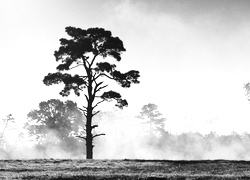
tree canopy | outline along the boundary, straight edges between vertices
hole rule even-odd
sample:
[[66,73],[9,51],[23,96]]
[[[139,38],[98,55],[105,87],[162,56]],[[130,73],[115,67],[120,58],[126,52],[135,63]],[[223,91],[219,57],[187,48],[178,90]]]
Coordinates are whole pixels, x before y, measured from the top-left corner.
[[[54,53],[57,61],[62,63],[57,66],[58,73],[49,73],[44,79],[44,83],[48,85],[64,83],[64,89],[59,93],[63,96],[68,96],[72,89],[76,95],[80,96],[80,93],[86,88],[94,86],[91,93],[95,96],[107,101],[113,99],[117,101],[117,106],[121,108],[128,105],[126,100],[122,99],[120,94],[116,92],[112,91],[108,91],[99,96],[95,94],[107,86],[108,85],[102,86],[104,81],[98,82],[96,81],[101,77],[106,77],[114,80],[123,87],[130,87],[132,83],[139,83],[138,79],[139,77],[139,71],[133,70],[123,73],[117,70],[116,65],[108,62],[97,62],[97,57],[100,56],[103,58],[110,56],[119,61],[121,60],[121,52],[126,51],[121,40],[117,37],[113,37],[110,31],[105,30],[102,28],[91,28],[84,30],[79,28],[71,27],[66,27],[66,33],[71,37],[70,41],[64,38],[60,39],[61,46],[60,46],[59,50]],[[83,66],[86,72],[83,76],[77,74],[73,75],[66,73],[61,72],[71,70],[79,66]]]

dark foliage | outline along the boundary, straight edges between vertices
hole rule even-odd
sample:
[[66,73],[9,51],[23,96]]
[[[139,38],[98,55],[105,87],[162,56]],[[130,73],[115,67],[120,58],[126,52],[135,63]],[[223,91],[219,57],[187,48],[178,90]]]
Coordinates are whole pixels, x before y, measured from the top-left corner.
[[[70,27],[66,27],[66,32],[73,38],[69,40],[63,38],[60,39],[61,45],[58,51],[54,53],[56,60],[62,62],[56,67],[59,72],[55,73],[50,73],[44,78],[43,82],[47,85],[57,84],[60,83],[64,83],[65,87],[60,93],[60,94],[67,97],[72,89],[78,97],[81,91],[86,87],[93,86],[92,82],[96,81],[100,77],[108,77],[116,81],[123,87],[130,87],[132,83],[139,83],[138,79],[139,77],[139,71],[132,70],[126,73],[122,73],[115,69],[117,65],[106,62],[97,62],[95,68],[94,65],[97,56],[101,56],[105,59],[108,55],[119,61],[121,60],[121,53],[126,50],[123,46],[123,42],[117,37],[113,37],[110,31],[105,30],[102,28],[90,28],[85,30],[78,28]],[[79,66],[83,66],[87,72],[86,76],[72,75],[66,73],[62,73],[62,71],[69,70]],[[92,83],[86,78],[91,76]],[[88,53],[92,53],[92,55]],[[111,99],[114,97],[110,97]]]
[[100,97],[105,100],[111,99],[115,99],[117,102],[116,106],[120,108],[121,108],[128,105],[127,101],[123,99],[121,99],[121,95],[119,93],[112,91],[107,91],[109,92],[104,92],[102,96]]

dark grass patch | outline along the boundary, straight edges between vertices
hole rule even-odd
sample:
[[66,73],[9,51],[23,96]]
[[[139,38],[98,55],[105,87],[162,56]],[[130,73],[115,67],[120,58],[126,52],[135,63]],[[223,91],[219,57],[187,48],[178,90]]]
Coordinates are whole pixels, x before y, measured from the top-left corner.
[[76,160],[66,159],[62,160],[58,159],[34,159],[32,160],[4,160],[0,161],[0,179],[88,179],[99,180],[103,179],[108,180],[121,179],[128,180],[132,179],[145,180],[159,180],[163,179],[184,180],[226,180],[231,180],[236,179],[243,180],[250,179],[250,161],[238,161],[216,160],[186,161],[154,160],[132,160],[128,159],[120,160]]

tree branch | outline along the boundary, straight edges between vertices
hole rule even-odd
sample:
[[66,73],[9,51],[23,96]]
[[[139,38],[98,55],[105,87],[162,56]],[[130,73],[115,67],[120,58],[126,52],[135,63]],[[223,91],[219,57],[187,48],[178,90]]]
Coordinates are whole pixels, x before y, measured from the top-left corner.
[[90,64],[90,68],[92,66],[96,58],[100,53],[98,53],[95,55],[94,56]]
[[[88,102],[89,100],[89,99],[85,93],[85,97]],[[86,109],[87,109],[87,108],[86,107]]]
[[93,80],[97,85],[95,77],[97,73],[98,72],[94,72],[94,75],[92,76],[93,78]]
[[91,128],[93,129],[99,126],[97,125],[93,125]]
[[84,105],[83,107],[86,109],[83,109],[79,107],[78,107],[81,111],[86,112],[87,112],[86,108],[87,109]]
[[83,64],[79,64],[71,68],[68,69],[71,70],[82,65],[83,66],[85,65]]
[[89,66],[90,69],[90,64],[87,59],[85,60]]
[[94,78],[94,81],[100,77],[102,75],[100,74],[98,75]]
[[93,117],[94,116],[100,112],[101,111],[96,111],[98,112],[93,113]]
[[108,86],[109,85],[105,85],[103,86],[98,88],[96,91],[97,92],[104,88]]
[[103,133],[100,134],[97,134],[92,137],[94,140],[94,138],[102,135],[107,135]]
[[89,71],[90,67],[87,67],[86,62],[89,64],[88,60],[87,62],[87,57],[86,59],[82,54],[83,65],[85,69],[87,76],[88,78],[90,75]]
[[97,90],[98,86],[100,86],[103,82],[103,81],[97,84],[95,80],[96,85],[94,89],[94,91],[93,95],[96,96],[96,93],[99,91]]
[[114,78],[110,76],[106,75],[108,74],[101,73],[100,76],[105,76],[109,78],[110,79],[114,80]]
[[[86,115],[87,112],[88,111],[83,109],[79,107],[78,107],[83,113],[86,118],[87,118],[87,113]],[[87,109],[84,105],[83,107]]]
[[109,78],[110,79],[114,80],[114,78],[110,76],[108,76],[108,75],[104,73],[100,73],[95,79],[95,80],[99,78],[101,76],[105,76]]
[[[96,81],[98,76],[100,76],[98,75],[98,76],[96,76],[97,73],[94,74],[94,76],[93,76],[93,80],[95,84],[96,85],[94,89],[94,93],[99,85],[100,86],[103,83],[103,81],[102,82],[98,83]],[[96,77],[95,77],[96,76]]]
[[76,136],[77,137],[85,140],[86,142],[86,137],[82,136],[78,136],[80,135]]
[[98,105],[99,104],[105,101],[106,100],[103,100],[99,101],[94,107],[93,105],[93,109],[97,107]]

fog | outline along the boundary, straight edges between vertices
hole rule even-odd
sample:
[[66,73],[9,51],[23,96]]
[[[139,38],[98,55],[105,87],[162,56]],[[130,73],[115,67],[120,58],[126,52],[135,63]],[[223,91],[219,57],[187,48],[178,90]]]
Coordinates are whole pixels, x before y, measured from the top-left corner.
[[[98,124],[99,126],[95,133],[105,133],[105,136],[97,137],[94,141],[94,159],[155,159],[178,160],[194,160],[217,159],[240,160],[250,160],[250,134],[246,133],[239,134],[235,132],[227,135],[218,135],[215,131],[208,134],[203,134],[196,132],[184,132],[179,134],[168,132],[166,126],[164,131],[158,132],[155,130],[150,131],[149,125],[145,124],[143,119],[132,116],[121,110],[102,112],[93,120],[93,124]],[[64,159],[85,159],[85,143],[78,139],[79,145],[67,143],[62,143],[56,132],[50,131],[48,133],[39,144],[37,140],[34,136],[30,136],[26,128],[15,128],[15,124],[11,124],[5,130],[2,136],[0,144],[1,150],[0,159],[41,159],[45,158]]]
[[[39,145],[35,139],[29,136],[25,129],[23,131],[18,133],[13,136],[9,137],[5,137],[5,141],[1,141],[0,159],[42,159],[46,158],[46,159],[50,158],[59,159],[75,159],[82,158],[85,156],[82,154],[74,155],[74,154],[70,152],[65,150],[62,146],[59,145],[60,140],[53,131],[49,132],[47,137],[43,142],[43,146],[39,146]],[[8,139],[12,139],[9,142]]]
[[95,157],[98,158],[124,159],[122,158],[143,159],[158,159],[181,160],[221,159],[240,160],[249,160],[250,156],[250,134],[244,133],[240,134],[233,132],[227,135],[218,135],[215,131],[208,134],[203,134],[196,132],[185,132],[178,134],[174,134],[167,131],[167,126],[165,131],[160,133],[160,135],[153,134],[149,135],[149,128],[142,125],[142,121],[134,117],[130,117],[124,113],[120,112],[121,114],[117,113],[113,116],[103,121],[101,125],[107,134],[105,137],[98,139],[98,145],[95,150]]

